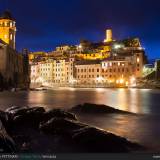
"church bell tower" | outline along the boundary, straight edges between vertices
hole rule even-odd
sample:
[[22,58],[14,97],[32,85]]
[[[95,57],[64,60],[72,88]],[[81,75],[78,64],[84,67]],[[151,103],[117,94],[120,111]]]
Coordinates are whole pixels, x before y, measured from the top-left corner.
[[15,45],[16,28],[15,22],[16,23],[14,19],[9,11],[5,11],[4,13],[0,15],[0,39],[4,41],[6,43],[12,48],[14,49],[16,48]]

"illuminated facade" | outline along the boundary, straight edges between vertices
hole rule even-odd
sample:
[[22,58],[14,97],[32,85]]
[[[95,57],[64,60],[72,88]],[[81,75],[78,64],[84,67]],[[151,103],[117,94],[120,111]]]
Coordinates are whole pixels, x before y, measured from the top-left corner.
[[[79,45],[73,46],[65,45],[57,47],[55,51],[49,53],[37,52],[35,54],[31,53],[31,62],[39,62],[40,64],[39,69],[40,67],[39,79],[46,83],[48,83],[51,85],[57,85],[61,86],[66,85],[106,85],[106,86],[111,84],[119,86],[128,86],[130,83],[130,81],[135,81],[135,79],[143,77],[143,67],[145,63],[144,58],[145,60],[145,54],[144,50],[141,46],[140,42],[138,38],[129,39],[125,39],[120,41],[113,40],[112,34],[112,30],[110,29],[106,31],[106,39],[102,42],[96,43],[92,43],[86,40],[81,41]],[[53,63],[51,64],[47,63]]]
[[32,85],[35,84],[40,84],[46,86],[53,86],[55,85],[64,86],[73,82],[73,75],[74,59],[72,58],[68,59],[57,60],[53,59],[48,59],[48,60],[36,63],[32,63],[31,66],[31,81]]
[[113,40],[112,34],[112,30],[111,29],[107,29],[106,32],[106,40],[105,38],[104,42],[112,42]]
[[100,63],[95,61],[95,62],[86,63],[88,62],[82,62],[80,63],[75,65],[76,75],[75,74],[76,84],[79,85],[92,85],[101,83],[104,81],[101,81],[102,76],[101,75],[101,65]]
[[1,15],[0,20],[0,39],[10,46],[11,48],[15,49],[15,44],[16,28],[15,21],[12,17],[10,13],[11,12],[6,11]]
[[122,60],[110,60],[108,61],[104,61],[100,64],[102,64],[102,78],[108,82],[109,83],[113,83],[119,85],[128,85],[129,83],[130,78],[133,76],[134,76],[134,68],[130,61]]
[[108,53],[98,52],[100,53],[95,53],[91,52],[93,53],[83,53],[75,54],[75,57],[79,58],[77,59],[86,60],[102,60],[109,57],[110,54]]
[[30,75],[31,79],[31,83],[38,83],[41,81],[38,79],[40,75],[40,72],[38,63],[33,64],[31,65],[31,69],[29,70],[31,70]]

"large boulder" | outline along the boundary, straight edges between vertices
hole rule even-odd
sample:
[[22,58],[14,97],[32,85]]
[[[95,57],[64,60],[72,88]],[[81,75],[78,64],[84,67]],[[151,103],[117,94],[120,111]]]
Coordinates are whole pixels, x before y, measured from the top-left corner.
[[9,117],[7,113],[0,110],[0,119],[3,124],[5,126],[5,130],[8,126],[8,123]]
[[47,121],[53,118],[66,118],[72,120],[77,120],[76,115],[65,111],[60,109],[53,109],[49,111],[48,111],[43,114],[43,121]]
[[84,151],[89,152],[104,152],[109,153],[113,152],[115,153],[126,152],[130,152],[130,151],[142,149],[143,148],[139,145],[135,143],[133,143],[124,138],[123,138],[99,129],[90,127],[84,127],[86,128],[81,128],[75,132],[75,133],[72,137],[73,140],[76,144],[77,145],[84,149]]
[[8,113],[17,109],[24,108],[29,108],[27,107],[21,107],[17,106],[13,106],[11,107],[6,109],[6,110],[4,111]]
[[0,120],[0,153],[15,153],[16,151],[16,146],[13,140],[8,134],[5,129],[5,128]]
[[31,108],[25,107],[20,108],[16,107],[17,108],[13,108],[7,111],[8,115],[9,113],[10,119],[9,117],[10,123],[12,128],[21,127],[31,127],[38,128],[39,126],[39,124],[42,120],[43,115],[45,111],[46,110],[42,107],[35,107]]
[[113,108],[109,106],[103,105],[93,104],[89,103],[85,103],[82,105],[78,105],[72,108],[71,109],[70,111],[74,113],[91,113],[95,114],[106,113],[104,114],[109,113],[124,113],[122,114],[126,113],[130,113],[125,111],[124,111]]
[[61,134],[72,133],[73,131],[81,128],[85,126],[84,124],[79,123],[79,122],[64,118],[53,118],[49,120],[50,121],[40,123],[40,130],[44,131],[45,133],[58,134],[56,133]]
[[7,113],[9,118],[8,120],[10,124],[11,123],[15,116],[21,115],[25,114],[28,108],[29,107],[21,107],[17,106],[13,106],[5,110],[5,113]]
[[42,107],[22,107],[14,106],[12,107],[7,109],[5,112],[13,116],[14,117],[20,115],[22,115],[28,113],[41,113],[45,112],[45,109]]

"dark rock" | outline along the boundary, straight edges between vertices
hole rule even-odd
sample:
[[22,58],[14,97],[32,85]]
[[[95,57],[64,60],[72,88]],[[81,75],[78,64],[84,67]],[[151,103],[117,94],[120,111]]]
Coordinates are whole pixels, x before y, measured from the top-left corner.
[[10,118],[15,117],[15,116],[25,114],[29,108],[27,107],[21,107],[15,106],[13,107],[12,107],[6,110],[7,111],[4,111],[10,115]]
[[45,112],[43,116],[43,120],[46,121],[50,120],[52,118],[65,118],[73,120],[77,120],[76,115],[65,111],[60,109],[54,109],[52,110],[51,110],[47,112]]
[[76,131],[72,138],[75,141],[76,145],[80,145],[86,152],[105,152],[107,153],[112,152],[116,153],[125,152],[130,152],[130,151],[142,149],[143,148],[139,145],[135,143],[133,143],[124,138],[117,136],[111,133],[106,132],[102,130],[96,129],[98,128],[84,127],[86,128],[82,128]]
[[105,105],[101,105],[86,103],[82,104],[84,105],[78,105],[72,108],[70,111],[74,113],[91,113],[95,114],[108,113],[128,113],[129,115],[129,112],[124,111],[113,108]]
[[29,108],[27,112],[28,113],[44,113],[45,111],[46,110],[42,107],[31,107],[33,108]]
[[33,108],[25,107],[20,107],[14,106],[16,107],[12,107],[6,110],[6,113],[10,114],[12,117],[18,116],[22,115],[21,116],[25,114],[27,114],[30,113],[28,114],[34,113],[32,114],[39,113],[44,113],[45,111],[46,110],[42,107],[31,107]]
[[10,127],[9,120],[9,116],[6,112],[0,111],[0,120],[2,123],[7,132],[9,132],[9,127],[10,129],[9,125]]
[[5,110],[5,112],[13,114],[15,112],[22,109],[28,109],[30,107],[25,106],[21,107],[17,106],[13,106]]
[[10,112],[13,110],[19,109],[23,107],[16,106],[12,106],[12,107],[6,109],[5,112],[9,113]]
[[15,153],[16,151],[16,146],[13,140],[8,134],[5,129],[1,121],[0,122],[0,153]]
[[74,130],[79,129],[82,127],[86,126],[85,125],[80,123],[79,122],[68,119],[58,118],[53,118],[51,119],[47,122],[40,123],[40,129],[45,132],[48,133],[56,133],[54,134],[58,133],[61,134],[72,133]]
[[4,126],[6,126],[8,119],[9,118],[7,113],[2,111],[0,111],[0,119],[2,122]]
[[25,126],[37,128],[39,127],[39,124],[42,120],[43,114],[45,111],[43,107],[33,107],[35,108],[30,108],[24,109],[20,111],[14,112],[14,115],[12,121],[13,121],[13,125],[15,126],[19,125],[17,126],[27,127]]
[[[50,111],[46,112],[43,107],[35,107],[31,108],[27,107],[12,107],[4,112],[0,111],[0,118],[3,123],[9,124],[10,130],[11,132],[6,131],[4,127],[0,131],[0,145],[3,148],[0,148],[0,152],[12,152],[16,151],[24,153],[30,153],[46,152],[52,153],[53,151],[60,152],[79,152],[104,153],[115,152],[113,153],[136,151],[142,148],[140,145],[131,142],[123,138],[102,130],[88,126],[79,122],[74,114],[58,109],[54,109]],[[72,108],[75,112],[92,113],[119,113],[124,112],[103,105],[86,104],[82,105]],[[12,138],[7,134],[8,132],[12,137]],[[15,148],[16,145],[17,151]]]

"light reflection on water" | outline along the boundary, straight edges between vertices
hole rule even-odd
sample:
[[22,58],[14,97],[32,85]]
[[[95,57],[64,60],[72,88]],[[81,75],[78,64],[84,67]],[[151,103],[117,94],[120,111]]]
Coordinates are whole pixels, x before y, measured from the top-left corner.
[[95,115],[97,116],[89,115],[80,115],[78,116],[79,120],[88,124],[95,126],[99,128],[103,128],[104,130],[109,131],[116,134],[126,138],[133,141],[137,142],[149,148],[151,152],[154,151],[160,152],[160,129],[159,125],[160,117],[156,116],[154,117],[150,117],[146,115],[136,116],[138,115],[125,115],[115,114],[112,114],[108,115]]
[[65,88],[57,90],[40,91],[36,92],[35,91],[27,92],[18,92],[14,93],[8,92],[0,92],[0,109],[3,110],[14,105],[23,106],[42,106],[46,108],[46,109],[59,108],[69,109],[70,107],[87,102],[90,103],[103,104],[111,106],[119,109],[124,110],[131,112],[137,113],[139,115],[105,115],[95,116],[83,115],[79,116],[80,120],[86,123],[108,130],[117,134],[121,136],[124,136],[130,139],[138,142],[142,144],[155,147],[156,149],[160,151],[160,128],[159,124],[160,120],[160,106],[159,102],[160,94],[160,90],[136,89],[106,89],[102,88],[96,89],[82,89]]
[[42,91],[20,92],[15,93],[7,92],[1,92],[0,95],[0,105],[1,109],[9,107],[13,105],[18,105],[39,106],[43,106],[47,108],[47,109],[61,107],[66,109],[71,107],[75,105],[87,102],[91,103],[102,104],[108,105],[119,109],[124,110],[131,112],[145,114],[159,114],[160,112],[159,101],[160,94],[160,90],[136,89],[106,89],[102,88],[94,89],[85,89],[63,88],[63,89],[48,91]]

